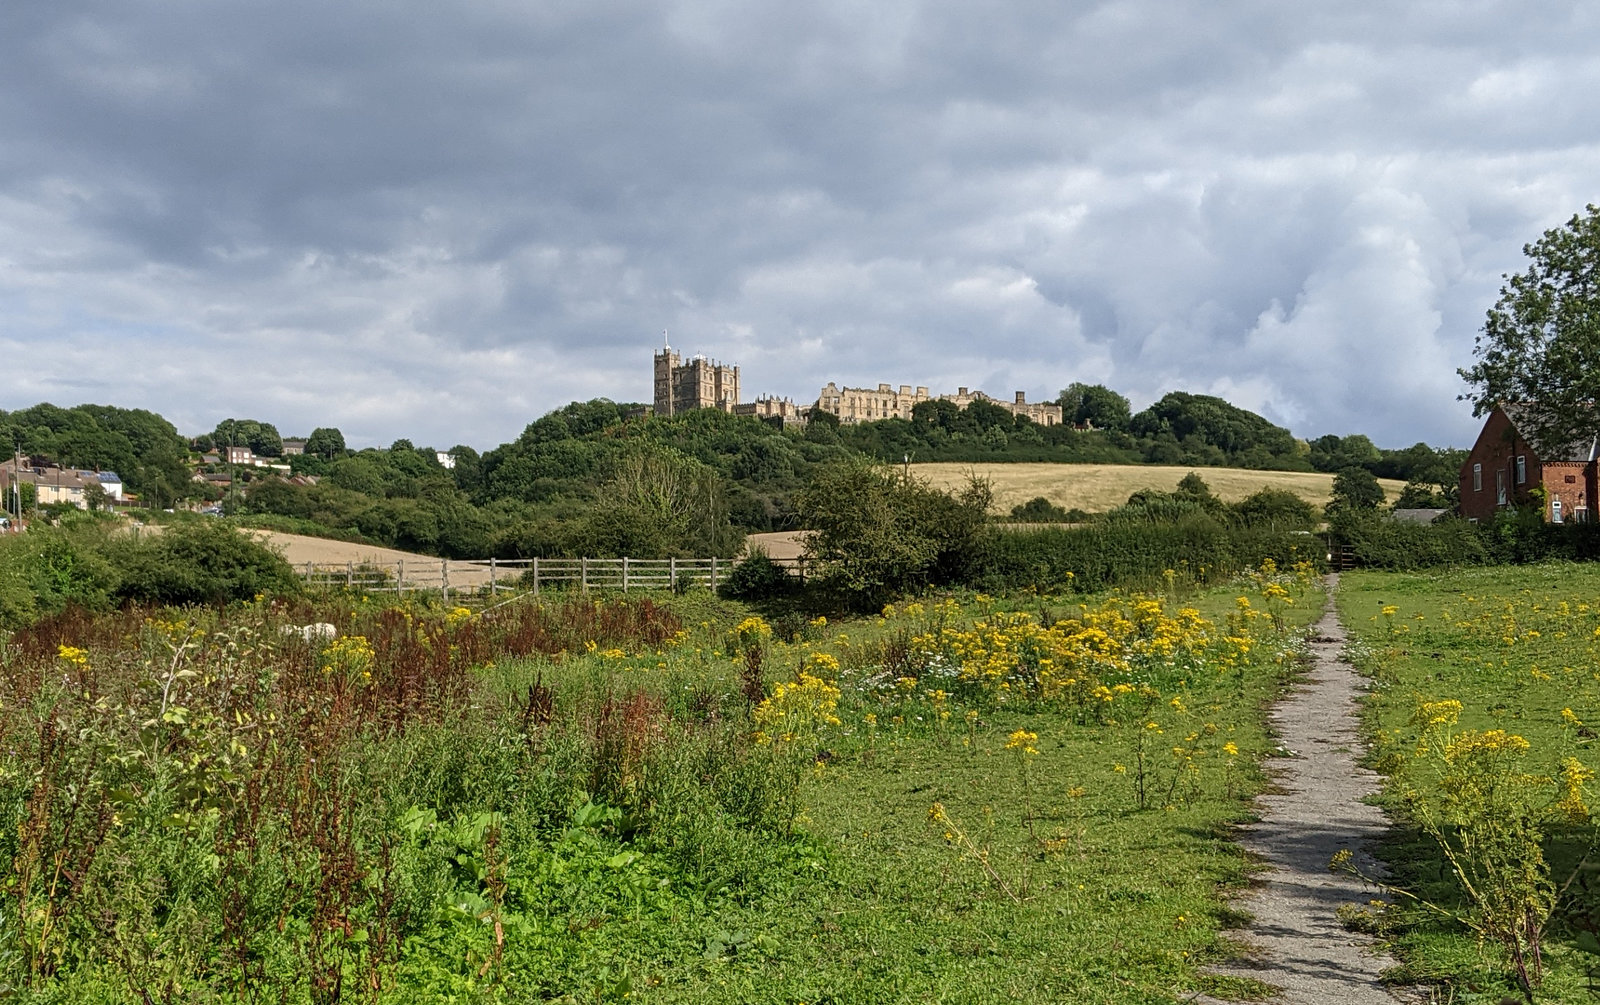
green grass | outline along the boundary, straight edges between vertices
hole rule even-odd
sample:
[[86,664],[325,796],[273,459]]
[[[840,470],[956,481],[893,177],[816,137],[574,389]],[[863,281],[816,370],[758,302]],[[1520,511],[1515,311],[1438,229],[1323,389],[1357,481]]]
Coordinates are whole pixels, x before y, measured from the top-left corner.
[[[1529,772],[1553,776],[1562,757],[1574,756],[1591,768],[1599,764],[1592,729],[1565,723],[1561,710],[1570,709],[1581,721],[1600,723],[1596,633],[1600,628],[1600,567],[1553,564],[1417,574],[1350,573],[1342,579],[1338,600],[1342,618],[1352,633],[1357,664],[1373,678],[1366,710],[1367,734],[1378,742],[1370,761],[1390,776],[1383,800],[1401,822],[1381,851],[1394,868],[1397,884],[1454,911],[1465,912],[1468,906],[1435,843],[1405,821],[1402,771],[1416,756],[1407,746],[1416,732],[1409,722],[1420,701],[1460,700],[1460,729],[1501,729],[1527,738]],[[1495,1001],[1513,991],[1499,950],[1483,945],[1461,925],[1412,905],[1388,912],[1395,947],[1405,963],[1397,978],[1429,981],[1448,988],[1458,1001]],[[1600,958],[1577,950],[1579,929],[1600,922],[1600,910],[1586,869],[1559,903],[1545,952],[1549,970],[1537,1000],[1555,1002],[1590,1001],[1587,972]],[[1552,824],[1544,850],[1557,886],[1565,882],[1596,835],[1593,825]]]
[[[394,716],[419,699],[389,679],[388,659],[457,680],[439,653],[469,649],[471,621],[440,628],[442,611],[383,612],[384,599],[330,598],[313,607],[188,616],[273,658],[258,672],[279,682],[248,697],[210,683],[236,671],[239,650],[221,644],[196,657],[199,676],[175,686],[172,699],[197,713],[210,701],[244,702],[243,719],[193,717],[166,749],[214,757],[211,737],[238,737],[274,793],[294,805],[300,776],[343,779],[358,855],[367,870],[335,920],[368,941],[382,930],[370,892],[387,874],[376,855],[387,847],[407,940],[382,996],[390,1001],[921,1002],[1043,1002],[1172,1003],[1196,989],[1253,1001],[1271,990],[1257,983],[1205,975],[1203,966],[1232,955],[1230,897],[1248,882],[1252,866],[1231,838],[1264,779],[1256,766],[1272,747],[1262,712],[1297,669],[1292,654],[1274,662],[1262,645],[1241,673],[1211,665],[1149,664],[1136,680],[1162,692],[1136,719],[1118,703],[1111,723],[1099,704],[1038,706],[999,691],[963,690],[952,669],[926,666],[915,689],[876,680],[901,645],[932,622],[933,613],[795,626],[809,640],[773,644],[765,657],[768,689],[820,652],[839,658],[839,724],[822,734],[822,768],[802,771],[803,814],[791,833],[764,800],[779,789],[768,748],[749,748],[737,663],[722,652],[744,609],[697,594],[656,598],[675,610],[686,634],[656,651],[615,636],[588,647],[559,633],[584,623],[591,600],[566,604],[541,657],[501,655],[467,669],[471,704],[424,706],[403,731],[369,730],[347,712],[284,723],[311,741],[343,722],[339,767],[303,761],[298,733],[276,747],[231,726],[273,708],[317,708],[327,677],[282,669],[316,652],[272,647],[279,624],[325,619],[371,635],[381,654],[370,684]],[[195,996],[197,969],[226,1001],[228,946],[205,943],[216,905],[213,850],[259,872],[262,925],[252,938],[252,967],[280,982],[305,981],[305,959],[342,959],[349,982],[365,981],[369,941],[306,956],[320,928],[304,926],[322,844],[267,815],[262,848],[212,835],[217,820],[244,819],[237,801],[165,821],[177,788],[135,758],[119,769],[131,779],[88,886],[98,892],[67,917],[66,970],[38,984],[37,1001],[134,1001]],[[28,707],[92,725],[103,750],[160,736],[124,730],[164,697],[132,668],[142,656],[124,641],[151,632],[133,611],[100,622],[81,616],[12,642],[1,682],[8,708]],[[1091,600],[994,602],[968,596],[948,624],[963,631],[997,611],[1072,618]],[[55,656],[57,638],[87,647],[87,690],[53,690],[72,658]],[[0,764],[4,807],[16,823],[32,789],[15,758]],[[1182,598],[1219,623],[1250,584]],[[1150,739],[1151,805],[1138,809],[1133,787],[1137,737]],[[550,687],[557,720],[548,730],[525,730],[536,686]],[[1198,754],[1192,786],[1168,751],[1193,733]],[[607,697],[642,696],[637,720],[606,720]],[[274,929],[284,877],[299,885],[299,906]],[[1322,601],[1311,591],[1286,612],[1291,626],[1306,624]],[[643,758],[599,749],[604,739],[631,738],[653,751]],[[129,942],[95,928],[95,910],[122,919]],[[1017,729],[1037,734],[1033,756],[1006,747]],[[0,950],[0,983],[16,982],[20,961]],[[34,726],[14,721],[6,741],[27,749]],[[949,721],[927,690],[949,680]],[[17,861],[16,826],[0,835],[0,851]],[[597,783],[596,770],[608,764],[634,774]],[[427,629],[434,642],[415,650],[406,639]],[[494,951],[493,921],[504,927],[503,953]],[[162,761],[182,779],[188,760]],[[122,946],[117,959],[89,944]],[[483,838],[493,820],[500,845]]]
[[[1182,992],[1203,989],[1252,1001],[1269,989],[1259,983],[1211,977],[1198,968],[1233,955],[1226,931],[1241,921],[1227,900],[1247,883],[1252,867],[1231,836],[1231,826],[1250,818],[1248,803],[1213,792],[1190,804],[1136,810],[1129,777],[1112,769],[1132,756],[1124,728],[1077,725],[1054,711],[985,713],[972,748],[952,736],[947,744],[914,728],[869,755],[858,743],[808,786],[806,830],[818,841],[826,876],[791,899],[725,922],[768,935],[778,948],[770,960],[645,971],[664,1001],[837,1002],[1173,1002]],[[1214,723],[1255,761],[1271,747],[1260,714],[1284,678],[1257,672],[1242,689],[1230,681],[1193,680],[1178,689],[1199,719]],[[987,852],[996,873],[1023,902],[1015,904],[928,816],[935,801]],[[1034,829],[1026,827],[1021,771],[1004,742],[1018,728],[1038,733],[1040,754],[1032,762]],[[1224,591],[1201,598],[1208,614],[1220,617],[1238,591]],[[854,645],[871,641],[873,628],[845,626]],[[1261,776],[1249,767],[1238,792],[1260,786]],[[1303,624],[1317,601],[1308,597],[1296,613]]]

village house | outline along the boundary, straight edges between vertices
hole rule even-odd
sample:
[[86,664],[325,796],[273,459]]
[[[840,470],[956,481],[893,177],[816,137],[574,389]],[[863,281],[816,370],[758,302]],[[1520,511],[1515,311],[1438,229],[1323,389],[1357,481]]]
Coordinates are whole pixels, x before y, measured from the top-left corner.
[[123,482],[118,474],[112,471],[102,471],[97,473],[98,480],[108,499],[117,502],[126,501]]
[[1554,522],[1590,522],[1597,490],[1597,438],[1592,436],[1547,450],[1536,448],[1519,429],[1519,420],[1526,420],[1527,405],[1501,404],[1493,408],[1460,471],[1460,513],[1471,521],[1491,520],[1498,510],[1540,507],[1544,519]]
[[[16,483],[35,486],[35,504],[41,507],[62,503],[88,510],[93,493],[88,492],[90,485],[100,488],[108,499],[113,498],[97,471],[64,468],[36,459],[24,459],[20,463],[14,459],[0,463],[0,496],[9,497]],[[114,483],[120,493],[120,478]]]

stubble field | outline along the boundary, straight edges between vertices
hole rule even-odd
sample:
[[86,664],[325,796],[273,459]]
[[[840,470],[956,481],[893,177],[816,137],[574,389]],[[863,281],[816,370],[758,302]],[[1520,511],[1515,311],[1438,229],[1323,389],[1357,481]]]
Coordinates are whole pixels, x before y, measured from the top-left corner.
[[[1223,502],[1236,502],[1266,487],[1294,492],[1319,508],[1329,502],[1334,478],[1333,474],[1202,467],[1034,463],[929,463],[912,465],[912,471],[942,489],[960,488],[972,474],[990,480],[994,489],[993,511],[1002,514],[1040,495],[1065,509],[1077,508],[1090,513],[1103,512],[1124,503],[1132,493],[1141,489],[1173,490],[1184,476],[1196,471]],[[1388,499],[1394,499],[1404,487],[1403,481],[1379,479]]]

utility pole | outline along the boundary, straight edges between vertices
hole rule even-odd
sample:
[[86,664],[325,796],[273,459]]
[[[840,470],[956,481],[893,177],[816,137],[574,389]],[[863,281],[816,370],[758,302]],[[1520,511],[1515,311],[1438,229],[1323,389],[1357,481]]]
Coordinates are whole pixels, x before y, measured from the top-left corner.
[[13,531],[20,531],[22,524],[22,508],[20,496],[20,439],[15,441],[14,452],[14,468],[12,474],[11,485],[16,521]]

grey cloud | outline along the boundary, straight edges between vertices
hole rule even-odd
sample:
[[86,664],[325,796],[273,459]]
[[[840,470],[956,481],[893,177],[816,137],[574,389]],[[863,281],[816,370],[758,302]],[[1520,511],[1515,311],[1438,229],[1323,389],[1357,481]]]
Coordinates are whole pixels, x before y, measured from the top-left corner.
[[260,414],[290,431],[337,423],[357,442],[497,443],[571,397],[646,398],[649,353],[665,327],[677,345],[741,363],[747,388],[807,399],[827,380],[975,386],[1044,396],[1076,378],[1109,382],[1143,404],[1172,387],[1222,393],[1307,435],[1360,430],[1383,443],[1465,442],[1474,428],[1455,377],[1503,272],[1521,267],[1520,246],[1596,197],[1600,22],[1587,4],[1469,3],[1286,5],[1253,0],[1197,5],[1151,0],[1096,3],[755,5],[719,0],[459,4],[16,0],[0,12],[0,314],[6,355],[31,364],[0,373],[0,408],[81,395],[157,409],[195,430],[226,414]]

